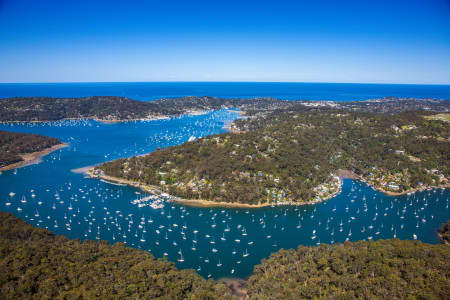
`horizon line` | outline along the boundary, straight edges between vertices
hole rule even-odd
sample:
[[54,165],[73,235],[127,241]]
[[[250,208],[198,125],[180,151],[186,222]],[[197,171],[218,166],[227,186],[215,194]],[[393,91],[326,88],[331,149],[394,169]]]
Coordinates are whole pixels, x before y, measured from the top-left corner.
[[427,85],[450,86],[450,82],[448,83],[403,83],[369,82],[347,82],[307,81],[185,81],[181,80],[179,81],[176,80],[172,81],[57,81],[27,82],[0,82],[0,84],[72,84],[95,83],[290,83],[294,84],[298,83],[319,84],[349,84],[384,85]]

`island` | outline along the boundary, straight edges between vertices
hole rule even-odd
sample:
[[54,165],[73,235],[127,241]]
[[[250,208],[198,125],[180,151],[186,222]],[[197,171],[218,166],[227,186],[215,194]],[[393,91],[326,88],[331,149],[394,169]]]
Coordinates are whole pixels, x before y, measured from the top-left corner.
[[[402,101],[401,111],[388,109],[392,101],[387,99],[387,106],[378,113],[373,112],[367,103],[362,107],[370,108],[365,111],[351,107],[310,106],[299,103],[285,108],[247,112],[247,117],[236,120],[231,126],[233,132],[210,136],[153,152],[147,155],[121,159],[105,163],[90,170],[89,175],[111,181],[133,185],[152,193],[172,195],[171,200],[190,205],[210,206],[233,206],[256,207],[283,204],[310,204],[326,200],[340,192],[343,177],[349,176],[365,182],[374,188],[393,196],[431,188],[444,188],[449,186],[450,167],[448,157],[450,146],[450,129],[447,122],[435,117],[436,113],[428,110],[417,111],[408,109]],[[377,100],[376,107],[381,104]]]
[[[364,241],[314,247],[299,246],[297,250],[280,250],[254,268],[254,274],[247,280],[205,280],[192,270],[178,270],[174,264],[163,259],[156,259],[146,251],[126,247],[121,243],[110,244],[106,241],[72,240],[32,226],[8,213],[0,212],[0,293],[4,299],[32,299],[65,298],[102,299],[110,297],[140,299],[221,299],[245,299],[301,299],[324,298],[347,299],[361,298],[418,299],[443,299],[448,296],[450,260],[450,246],[441,244],[431,245],[418,241],[380,240],[373,242]],[[240,289],[236,291],[234,282],[239,282]]]
[[21,167],[31,164],[39,162],[40,158],[54,151],[66,146],[68,145],[55,138],[40,135],[19,133],[0,130],[0,171],[4,171]]

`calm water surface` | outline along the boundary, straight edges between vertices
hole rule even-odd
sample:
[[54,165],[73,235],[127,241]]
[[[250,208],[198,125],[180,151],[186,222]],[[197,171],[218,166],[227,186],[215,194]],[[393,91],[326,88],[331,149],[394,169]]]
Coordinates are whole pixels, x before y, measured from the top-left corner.
[[301,244],[306,245],[385,238],[418,239],[428,243],[437,243],[436,229],[450,217],[449,204],[449,190],[436,190],[416,193],[409,196],[390,197],[382,194],[359,182],[344,179],[342,193],[324,203],[309,206],[251,209],[194,208],[166,203],[163,208],[138,207],[130,202],[142,196],[136,188],[110,184],[71,172],[72,169],[94,164],[121,157],[127,157],[152,151],[159,147],[167,147],[185,142],[192,136],[199,137],[222,132],[224,123],[237,118],[237,114],[226,110],[221,110],[198,116],[186,116],[159,121],[104,124],[93,121],[67,121],[32,125],[26,124],[0,125],[0,129],[13,131],[42,134],[60,138],[71,146],[46,156],[42,163],[3,173],[0,177],[0,210],[10,212],[33,225],[48,229],[71,238],[107,240],[111,243],[124,242],[129,246],[146,250],[158,257],[166,257],[180,268],[194,268],[204,277],[245,277],[250,275],[255,264],[281,248],[294,248]]
[[341,83],[297,83],[275,82],[117,82],[109,83],[48,83],[18,84],[0,83],[0,98],[27,96],[72,97],[99,96],[123,96],[138,100],[152,100],[167,97],[196,96],[212,96],[228,98],[237,97],[243,98],[258,97],[272,97],[282,99],[327,100],[343,101],[371,99],[388,96],[426,98],[450,99],[450,85],[423,85],[401,84],[363,84]]

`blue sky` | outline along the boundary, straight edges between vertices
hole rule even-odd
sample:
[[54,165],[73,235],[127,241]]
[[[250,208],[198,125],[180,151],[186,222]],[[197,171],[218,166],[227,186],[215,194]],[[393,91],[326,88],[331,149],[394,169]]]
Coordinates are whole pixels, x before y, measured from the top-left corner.
[[28,0],[0,0],[0,82],[159,81],[267,81],[404,83],[450,84],[450,1],[444,0],[302,1],[211,1],[164,1]]

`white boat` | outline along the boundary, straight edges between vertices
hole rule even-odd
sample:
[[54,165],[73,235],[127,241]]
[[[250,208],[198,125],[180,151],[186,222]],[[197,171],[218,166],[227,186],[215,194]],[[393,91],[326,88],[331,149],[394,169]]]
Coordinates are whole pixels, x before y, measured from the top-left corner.
[[250,254],[247,252],[247,248],[245,252],[243,255],[243,257],[246,257]]
[[184,259],[182,255],[181,250],[180,250],[179,254],[180,252],[180,259],[179,257],[178,262],[184,262]]

